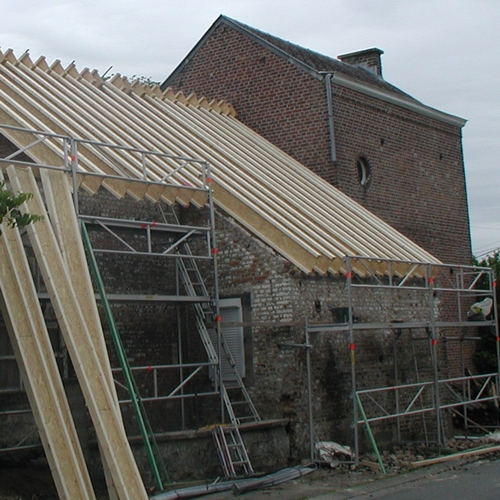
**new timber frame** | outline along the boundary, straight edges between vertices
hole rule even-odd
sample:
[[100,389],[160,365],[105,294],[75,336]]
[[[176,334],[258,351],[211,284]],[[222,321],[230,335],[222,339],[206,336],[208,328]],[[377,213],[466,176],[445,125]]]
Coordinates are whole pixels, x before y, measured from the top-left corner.
[[[402,426],[408,418],[418,419],[417,430],[421,441],[444,444],[444,412],[449,410],[463,419],[466,431],[470,427],[487,430],[468,416],[469,409],[482,403],[492,403],[498,407],[499,397],[498,392],[500,377],[500,356],[497,317],[496,283],[492,269],[474,266],[441,265],[357,257],[345,257],[345,283],[347,298],[346,315],[344,321],[327,324],[306,323],[306,338],[315,333],[325,332],[344,337],[350,362],[353,440],[357,458],[360,450],[359,426],[364,425],[375,449],[376,445],[371,427],[382,421],[395,421],[397,442],[402,442]],[[380,334],[393,342],[393,382],[383,387],[360,385],[356,376],[362,367],[363,352],[360,352],[363,337]],[[496,372],[484,374],[474,374],[471,365],[471,349],[479,339],[477,331],[478,327],[486,328],[496,346]],[[387,295],[405,293],[413,293],[413,301],[419,304],[418,311],[402,311],[397,315],[378,299],[381,293]],[[470,306],[486,297],[494,299],[491,316],[470,321],[466,314]],[[358,300],[361,293],[369,294],[379,305],[377,321],[366,321],[359,318],[363,316],[362,301]],[[407,348],[413,369],[413,375],[405,374],[406,382],[401,380],[399,347],[407,335]],[[458,357],[461,367],[450,376],[449,363]],[[427,345],[427,356],[417,356],[416,345]]]

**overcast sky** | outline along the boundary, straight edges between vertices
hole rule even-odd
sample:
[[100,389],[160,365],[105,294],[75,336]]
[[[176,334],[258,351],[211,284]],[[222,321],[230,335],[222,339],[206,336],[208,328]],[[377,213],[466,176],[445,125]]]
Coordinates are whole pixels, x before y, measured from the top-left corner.
[[384,78],[425,104],[469,120],[463,130],[473,248],[476,256],[500,246],[500,228],[498,187],[500,183],[499,147],[500,131],[500,32],[500,0],[490,0],[256,0],[0,0],[0,47],[3,52],[11,47],[19,58],[28,48],[33,60],[44,54],[50,62],[59,58],[65,66],[75,60],[78,70],[88,67],[102,73],[112,66],[111,72],[129,76],[141,76],[162,82],[221,14],[331,57],[371,47],[384,49],[383,66]]

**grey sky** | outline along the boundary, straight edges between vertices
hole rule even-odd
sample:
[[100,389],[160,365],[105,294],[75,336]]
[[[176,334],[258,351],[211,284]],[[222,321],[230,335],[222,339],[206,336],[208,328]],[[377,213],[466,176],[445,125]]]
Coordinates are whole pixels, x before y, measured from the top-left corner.
[[497,81],[500,70],[500,2],[496,0],[309,0],[305,2],[278,0],[119,0],[2,0],[0,7],[0,46],[2,51],[12,48],[18,57],[28,49],[33,60],[44,54],[49,62],[59,58],[65,66],[75,60],[78,70],[87,67],[103,72],[113,65],[112,72],[130,76],[144,76],[160,82],[171,72],[221,13],[261,30],[324,54],[332,56],[372,47],[384,49],[383,68],[385,79],[426,104],[468,120],[463,133],[473,245],[476,256],[500,246],[499,196],[500,172],[498,147],[500,135],[500,86]]

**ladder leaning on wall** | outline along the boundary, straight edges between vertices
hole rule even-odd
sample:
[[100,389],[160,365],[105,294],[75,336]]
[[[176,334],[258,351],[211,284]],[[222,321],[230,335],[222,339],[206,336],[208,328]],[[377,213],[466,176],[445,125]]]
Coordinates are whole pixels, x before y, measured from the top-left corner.
[[[213,378],[214,385],[219,388],[223,403],[230,425],[215,426],[213,433],[214,440],[224,472],[227,477],[235,477],[239,471],[246,475],[254,472],[238,427],[243,423],[260,421],[260,417],[253,403],[235,363],[234,358],[224,336],[220,321],[220,317],[215,298],[215,304],[209,304],[202,302],[194,302],[196,327],[208,357],[210,363],[218,367],[217,374]],[[208,297],[209,293],[202,275],[188,243],[184,242],[178,248],[181,258],[176,260],[181,281],[188,295],[192,297]],[[223,363],[228,367],[231,374],[231,384],[226,383],[222,371]],[[180,223],[174,210],[171,206],[168,215],[176,224]],[[213,324],[214,333],[212,336],[206,324]],[[216,260],[217,252],[211,252]],[[218,345],[214,346],[213,337]]]

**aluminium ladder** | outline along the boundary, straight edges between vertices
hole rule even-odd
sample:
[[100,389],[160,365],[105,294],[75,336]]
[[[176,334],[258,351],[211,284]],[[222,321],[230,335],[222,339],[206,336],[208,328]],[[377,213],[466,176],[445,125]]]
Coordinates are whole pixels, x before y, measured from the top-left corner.
[[[224,426],[216,426],[213,431],[213,435],[223,469],[226,477],[235,477],[239,471],[246,475],[253,474],[253,469],[245,446],[239,431],[239,425],[244,422],[259,421],[261,420],[238,371],[232,354],[225,340],[220,325],[220,321],[216,318],[217,312],[212,306],[202,302],[194,302],[196,327],[210,362],[222,370],[221,361],[226,361],[234,378],[234,382],[231,386],[227,385],[221,375],[220,379],[214,376],[214,385],[218,385],[227,414],[231,424]],[[179,275],[187,294],[193,297],[209,297],[208,291],[195,259],[188,244],[184,241],[179,247],[183,256],[177,260]],[[215,348],[207,325],[210,320],[215,326],[215,330],[220,347],[220,356]],[[174,209],[170,206],[170,213],[176,224],[180,224]]]
[[226,478],[234,477],[238,476],[238,471],[246,475],[252,475],[254,471],[250,462],[247,451],[244,445],[237,425],[230,425],[226,426],[222,425],[214,428],[212,432],[224,473]]

